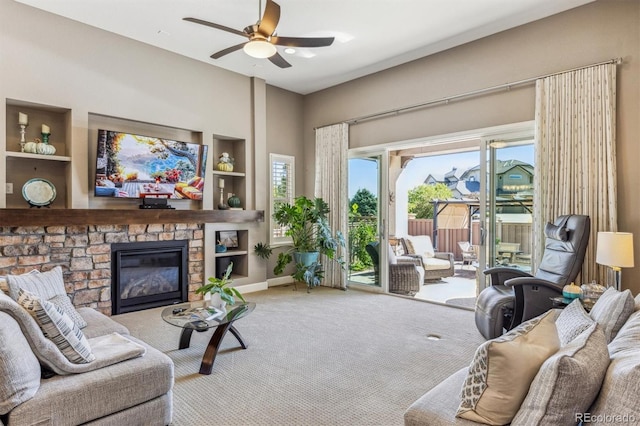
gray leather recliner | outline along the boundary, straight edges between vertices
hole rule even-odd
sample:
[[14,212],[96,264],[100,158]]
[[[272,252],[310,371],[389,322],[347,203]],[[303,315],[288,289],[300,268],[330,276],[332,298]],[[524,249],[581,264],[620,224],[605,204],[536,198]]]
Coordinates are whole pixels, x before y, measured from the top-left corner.
[[490,276],[491,286],[480,292],[476,305],[475,319],[478,329],[485,338],[490,339],[500,336],[506,330],[510,330],[521,323],[553,308],[552,298],[561,295],[563,287],[575,280],[582,267],[590,233],[590,217],[582,215],[565,215],[557,218],[553,224],[548,223],[545,228],[546,243],[543,257],[534,276],[517,269],[504,267],[497,267],[484,270],[484,274]]

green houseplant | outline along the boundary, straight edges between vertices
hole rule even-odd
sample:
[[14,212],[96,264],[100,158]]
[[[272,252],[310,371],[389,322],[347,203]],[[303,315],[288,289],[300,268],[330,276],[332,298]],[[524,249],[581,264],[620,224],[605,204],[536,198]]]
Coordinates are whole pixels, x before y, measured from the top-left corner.
[[239,291],[236,288],[228,286],[233,282],[229,278],[233,267],[233,263],[230,263],[226,270],[223,278],[211,277],[208,278],[208,283],[195,290],[196,294],[203,294],[219,295],[220,299],[230,305],[235,304],[235,297],[245,302],[245,300]]
[[[296,197],[293,204],[283,203],[276,208],[273,216],[276,223],[286,228],[285,235],[291,237],[292,241],[291,247],[278,254],[277,262],[274,268],[274,274],[281,275],[288,264],[295,261],[295,271],[291,276],[297,281],[304,281],[309,288],[319,285],[324,275],[324,270],[319,259],[320,254],[326,255],[328,259],[338,262],[343,268],[345,263],[343,257],[338,255],[338,247],[345,247],[345,239],[340,231],[333,233],[329,225],[327,216],[330,210],[327,203],[321,198],[310,199],[304,196]],[[261,258],[268,259],[272,253],[272,249],[268,244],[259,243],[254,246],[255,253]]]

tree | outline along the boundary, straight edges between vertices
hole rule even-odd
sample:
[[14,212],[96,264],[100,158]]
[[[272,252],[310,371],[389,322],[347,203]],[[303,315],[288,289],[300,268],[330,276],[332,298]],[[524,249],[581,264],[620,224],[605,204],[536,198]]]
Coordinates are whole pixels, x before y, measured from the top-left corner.
[[415,214],[417,219],[433,219],[433,204],[430,202],[436,199],[444,200],[452,197],[452,191],[444,184],[438,183],[434,185],[423,184],[409,191],[408,196],[408,212]]
[[361,216],[377,216],[377,197],[366,188],[360,188],[354,195],[350,202],[350,206],[353,212],[354,203],[357,206],[356,212]]

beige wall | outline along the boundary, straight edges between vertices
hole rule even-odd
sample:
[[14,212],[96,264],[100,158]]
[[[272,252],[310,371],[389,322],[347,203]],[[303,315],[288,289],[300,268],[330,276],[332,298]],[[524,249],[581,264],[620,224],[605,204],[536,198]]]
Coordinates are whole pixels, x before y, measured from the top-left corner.
[[[305,192],[313,193],[314,132],[312,128],[369,114],[564,70],[622,56],[624,62],[618,69],[618,98],[617,129],[619,230],[634,232],[637,268],[624,270],[624,285],[637,294],[640,289],[640,193],[637,189],[640,173],[637,163],[640,152],[640,2],[636,0],[600,0],[594,3],[486,38],[385,71],[305,96],[304,141],[307,166]],[[534,118],[534,87],[527,86],[408,113],[350,126],[351,147],[361,147],[530,120]]]
[[[271,153],[295,156],[295,188],[297,194],[302,194],[304,190],[305,168],[307,164],[304,160],[304,146],[302,142],[303,128],[303,96],[295,93],[271,86],[267,86],[267,107],[266,111],[267,123],[267,152],[264,160],[266,167],[265,182],[269,183],[269,160],[268,155]],[[273,269],[276,262],[277,248],[267,264],[267,278],[274,278]],[[268,211],[264,219],[268,224],[269,218]],[[267,199],[267,206],[271,200]],[[269,191],[267,186],[264,191]],[[293,272],[292,266],[291,269],[289,273]],[[268,241],[267,236],[264,241]]]

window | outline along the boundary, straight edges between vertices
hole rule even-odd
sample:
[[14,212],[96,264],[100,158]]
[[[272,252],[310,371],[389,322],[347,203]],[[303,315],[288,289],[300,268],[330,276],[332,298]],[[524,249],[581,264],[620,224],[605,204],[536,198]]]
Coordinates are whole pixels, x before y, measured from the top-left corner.
[[294,156],[289,156],[270,153],[270,176],[271,180],[270,185],[270,245],[290,244],[292,238],[285,236],[286,228],[278,225],[274,222],[273,213],[278,206],[285,203],[293,204],[295,189]]

